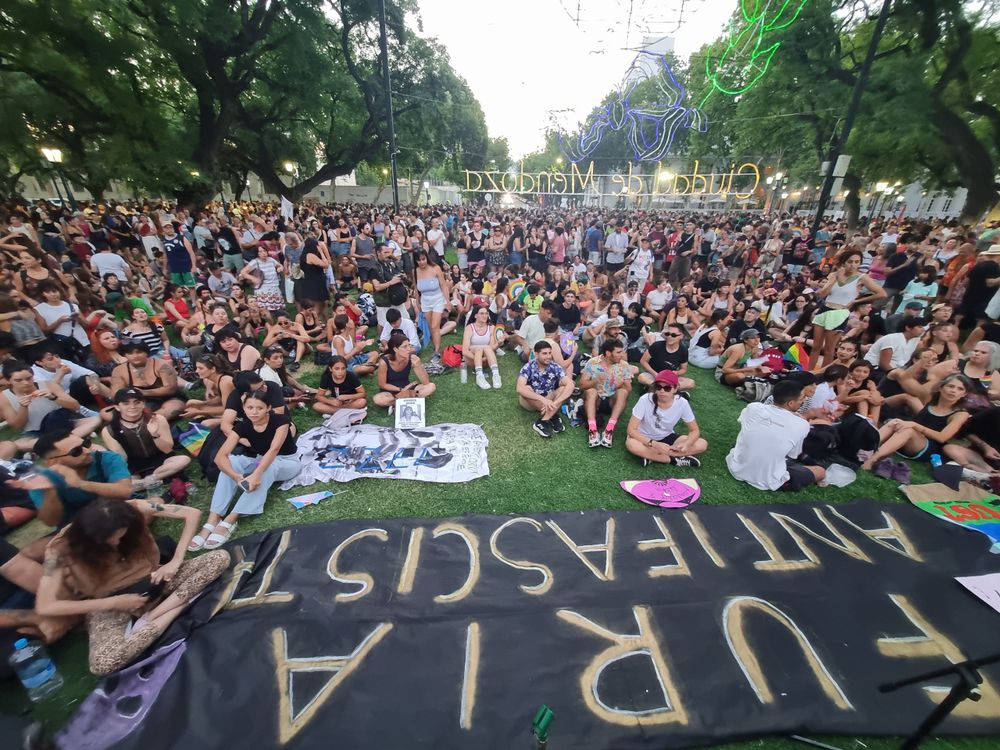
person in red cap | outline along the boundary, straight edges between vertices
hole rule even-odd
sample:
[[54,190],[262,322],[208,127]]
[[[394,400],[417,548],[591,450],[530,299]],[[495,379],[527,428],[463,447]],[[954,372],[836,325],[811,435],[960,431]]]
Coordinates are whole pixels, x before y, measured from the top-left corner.
[[[700,461],[696,456],[708,450],[708,442],[700,436],[700,430],[688,400],[677,397],[679,378],[675,371],[663,370],[657,374],[653,382],[651,392],[639,398],[634,407],[627,427],[626,450],[642,459],[644,467],[651,462],[671,464],[684,467],[700,467]],[[683,421],[687,429],[686,434],[679,434],[675,429],[678,423]]]

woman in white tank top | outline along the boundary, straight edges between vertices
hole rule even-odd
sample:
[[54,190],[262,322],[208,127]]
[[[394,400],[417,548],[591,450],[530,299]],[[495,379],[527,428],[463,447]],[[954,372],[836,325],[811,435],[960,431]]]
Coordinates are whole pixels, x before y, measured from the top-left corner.
[[[823,363],[832,363],[837,345],[845,329],[852,304],[871,302],[886,297],[886,291],[867,275],[859,272],[863,252],[853,247],[842,252],[835,261],[835,267],[817,293],[824,302],[824,310],[812,318],[814,344],[812,349],[813,371],[818,372],[823,369]],[[863,288],[871,293],[866,296],[859,296]]]
[[493,381],[492,387],[498,390],[501,386],[501,379],[497,363],[496,350],[498,345],[495,335],[495,326],[491,324],[488,309],[485,305],[474,307],[464,333],[462,348],[465,363],[474,364],[477,384],[481,389],[487,389],[491,387],[485,376],[483,369],[484,358],[490,366]]

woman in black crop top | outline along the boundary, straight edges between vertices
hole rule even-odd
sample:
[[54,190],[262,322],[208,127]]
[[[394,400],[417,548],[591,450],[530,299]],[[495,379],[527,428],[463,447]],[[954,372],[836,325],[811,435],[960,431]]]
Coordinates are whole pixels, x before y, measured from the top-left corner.
[[[260,514],[263,510],[268,491],[273,484],[282,482],[297,475],[301,467],[297,457],[295,429],[288,415],[275,413],[264,395],[252,390],[243,401],[243,408],[246,419],[237,421],[215,459],[220,475],[214,491],[208,519],[198,535],[193,538],[188,549],[194,551],[201,548],[214,549],[227,542],[241,516]],[[238,443],[244,447],[244,455],[232,454]],[[234,505],[231,501],[237,492],[242,493]]]

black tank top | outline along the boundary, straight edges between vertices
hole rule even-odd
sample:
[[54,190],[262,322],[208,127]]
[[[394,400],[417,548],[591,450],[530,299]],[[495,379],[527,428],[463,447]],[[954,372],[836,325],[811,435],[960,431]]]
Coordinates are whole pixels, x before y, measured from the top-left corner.
[[408,360],[404,369],[398,371],[394,369],[388,357],[382,357],[387,367],[386,380],[388,384],[401,389],[408,385],[410,373],[412,368],[412,362]]
[[157,447],[153,438],[149,432],[147,423],[144,418],[136,428],[126,428],[122,423],[119,413],[116,410],[109,425],[109,430],[114,438],[125,450],[126,454],[131,460],[142,459],[147,459],[160,455],[161,451]]
[[916,417],[914,421],[923,426],[939,432],[943,430],[947,425],[951,416],[960,410],[953,410],[944,415],[937,415],[930,411],[931,408],[929,404],[923,408]]
[[134,387],[144,391],[163,387],[163,383],[159,374],[156,370],[156,360],[151,358],[150,362],[152,366],[154,375],[155,376],[152,383],[148,385],[138,386],[135,385],[133,380],[132,367],[130,364],[126,364],[127,368],[129,387]]

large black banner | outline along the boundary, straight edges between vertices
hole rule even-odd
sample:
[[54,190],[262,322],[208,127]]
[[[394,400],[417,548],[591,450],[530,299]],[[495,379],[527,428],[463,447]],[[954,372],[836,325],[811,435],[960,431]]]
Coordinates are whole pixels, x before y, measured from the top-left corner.
[[[943,696],[948,683],[879,694],[877,684],[998,651],[999,616],[956,583],[952,577],[1000,570],[984,538],[906,506],[860,501],[845,505],[702,506],[685,512],[592,512],[511,517],[471,516],[454,519],[357,520],[298,527],[251,536],[234,545],[235,567],[181,624],[192,631],[176,670],[140,724],[118,747],[127,748],[511,748],[530,746],[531,719],[542,703],[555,711],[549,742],[552,748],[677,748],[753,735],[794,732],[880,734],[909,733]],[[964,703],[941,731],[955,733],[1000,733],[1000,670],[986,669],[981,701]]]

